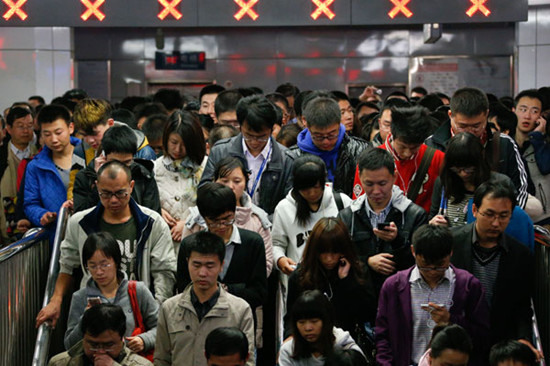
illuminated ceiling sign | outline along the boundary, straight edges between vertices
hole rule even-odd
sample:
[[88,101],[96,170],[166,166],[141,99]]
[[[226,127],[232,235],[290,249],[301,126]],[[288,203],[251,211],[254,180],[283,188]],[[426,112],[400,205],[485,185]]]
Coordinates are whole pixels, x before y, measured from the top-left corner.
[[253,9],[253,6],[260,0],[250,0],[247,2],[243,0],[233,0],[240,6],[240,10],[234,15],[234,18],[238,21],[240,21],[244,15],[248,15],[251,19],[255,21],[259,16]]
[[104,13],[99,10],[99,9],[103,4],[106,0],[96,0],[92,3],[90,0],[81,0],[81,2],[84,6],[87,9],[81,14],[81,19],[85,21],[88,21],[92,15],[96,17],[99,21],[103,21],[106,17]]
[[480,12],[487,17],[491,14],[491,11],[483,4],[488,0],[470,0],[473,5],[466,11],[466,14],[470,17],[471,17],[478,11]]
[[393,19],[397,15],[400,13],[404,15],[408,18],[409,18],[414,15],[413,14],[406,6],[410,1],[411,0],[390,0],[393,4],[394,6],[392,10],[388,13],[389,17]]
[[374,26],[381,25],[385,26],[418,25],[435,23],[448,24],[503,23],[526,21],[528,13],[528,0],[0,0],[0,26],[15,27],[144,27],[160,28],[165,27],[194,28],[228,27],[263,27]]
[[9,20],[15,15],[17,15],[21,20],[25,20],[28,16],[21,8],[26,2],[28,0],[19,0],[15,3],[11,0],[3,0],[3,1],[9,8],[7,12],[3,15],[4,20]]
[[160,6],[164,7],[158,15],[158,18],[162,20],[166,20],[164,19],[169,15],[170,15],[177,20],[181,19],[183,15],[182,14],[177,8],[177,7],[181,2],[183,0],[171,0],[173,1],[165,0],[158,0]]
[[316,21],[318,17],[323,14],[327,16],[331,20],[335,17],[335,13],[331,11],[329,7],[334,1],[335,0],[312,0],[313,4],[317,6],[316,10],[311,14],[311,17]]

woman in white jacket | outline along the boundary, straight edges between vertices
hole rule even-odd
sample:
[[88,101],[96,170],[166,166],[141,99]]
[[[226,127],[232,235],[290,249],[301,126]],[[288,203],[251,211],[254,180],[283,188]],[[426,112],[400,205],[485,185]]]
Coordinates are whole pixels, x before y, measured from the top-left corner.
[[206,146],[202,130],[197,115],[187,111],[179,111],[172,114],[164,130],[163,137],[163,143],[164,155],[155,161],[154,174],[158,185],[163,217],[169,226],[171,231],[176,257],[182,237],[184,221],[188,214],[188,209],[195,205],[197,187],[207,161],[206,153]]

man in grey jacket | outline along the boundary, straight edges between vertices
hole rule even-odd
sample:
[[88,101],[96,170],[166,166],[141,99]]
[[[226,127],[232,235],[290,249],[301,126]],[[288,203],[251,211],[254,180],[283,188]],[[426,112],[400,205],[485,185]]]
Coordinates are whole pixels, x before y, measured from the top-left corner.
[[[175,283],[176,259],[168,226],[159,214],[145,207],[139,206],[130,196],[134,185],[129,168],[118,161],[112,161],[103,165],[98,172],[97,187],[101,202],[95,207],[77,213],[68,220],[65,238],[61,244],[60,263],[60,271],[52,298],[49,304],[41,310],[37,317],[37,326],[49,319],[54,327],[60,314],[60,308],[64,294],[68,291],[72,284],[73,272],[79,266],[84,266],[81,262],[82,247],[88,235],[95,232],[104,231],[110,232],[121,245],[122,259],[121,270],[127,273],[129,279],[142,281],[151,291],[159,303],[172,296]],[[90,276],[83,270],[85,274],[81,283],[82,288]]]
[[182,293],[169,299],[162,305],[157,322],[157,334],[154,359],[155,365],[206,366],[207,362],[205,355],[205,342],[208,335],[212,330],[221,327],[236,327],[245,333],[248,340],[248,345],[250,357],[245,365],[255,366],[254,353],[254,324],[251,310],[246,301],[227,292],[223,285],[218,282],[218,277],[222,270],[225,256],[225,248],[223,240],[218,236],[209,232],[199,232],[188,237],[184,253],[187,257],[188,269],[192,283],[188,285]]

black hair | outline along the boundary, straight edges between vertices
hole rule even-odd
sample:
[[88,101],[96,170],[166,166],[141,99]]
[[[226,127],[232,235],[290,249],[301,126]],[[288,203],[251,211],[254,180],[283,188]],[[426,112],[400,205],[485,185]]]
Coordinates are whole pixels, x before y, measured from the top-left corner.
[[335,125],[339,125],[341,120],[341,112],[338,104],[334,99],[327,97],[316,97],[307,103],[303,112],[303,115],[307,123],[308,127],[326,128]]
[[238,121],[241,126],[246,122],[250,129],[256,132],[260,132],[265,129],[272,129],[277,117],[276,111],[272,103],[263,96],[259,95],[253,95],[241,99],[237,105],[236,113]]
[[163,138],[163,132],[165,128],[168,123],[168,116],[165,114],[154,114],[149,116],[143,124],[141,130],[149,141],[154,141]]
[[446,94],[441,92],[435,92],[434,94],[438,96],[443,102],[443,99],[447,99],[449,102],[451,98]]
[[399,139],[408,144],[422,144],[432,131],[431,126],[431,120],[429,115],[429,111],[425,108],[420,106],[413,106],[415,107],[403,108],[398,108],[392,109],[392,116],[391,131],[393,139]]
[[317,98],[325,98],[332,99],[332,95],[326,90],[314,90],[316,91],[311,91],[306,94],[304,94],[304,97],[301,103],[301,115],[305,115],[305,111],[307,107],[308,104],[313,100]]
[[294,161],[292,173],[293,175],[293,187],[291,194],[296,203],[296,220],[301,225],[305,225],[311,215],[311,209],[308,203],[299,192],[301,190],[311,188],[319,184],[324,191],[325,187],[325,184],[327,176],[327,170],[324,161],[318,156],[310,154],[306,154],[301,156]]
[[133,129],[137,129],[137,121],[133,112],[127,109],[121,108],[117,108],[119,109],[116,109],[112,112],[111,117],[112,118],[116,121],[126,124],[128,126]]
[[276,88],[275,92],[279,93],[286,97],[292,97],[292,96],[296,98],[299,93],[300,93],[300,89],[296,86],[293,84],[289,82],[280,85]]
[[450,104],[452,115],[462,114],[466,117],[474,117],[487,112],[489,108],[489,104],[487,96],[482,90],[476,88],[466,87],[458,90],[454,93],[450,101]]
[[395,163],[393,158],[389,152],[383,149],[374,148],[370,148],[362,152],[358,159],[359,172],[361,173],[364,170],[374,171],[382,168],[386,168],[392,176],[395,174]]
[[[256,86],[251,86],[246,89],[250,90],[252,94],[250,95],[254,94],[259,95],[263,95],[264,93],[264,92],[260,87]],[[246,95],[242,94],[244,95],[242,96],[248,96]]]
[[424,96],[428,95],[428,90],[421,86],[416,86],[418,87],[414,87],[411,91],[411,95],[414,92],[421,94]]
[[135,155],[137,151],[137,138],[133,130],[129,127],[125,125],[115,125],[106,130],[103,136],[101,143],[102,148],[106,155],[113,153],[125,153]]
[[208,85],[202,88],[199,95],[199,102],[202,102],[202,97],[207,94],[218,94],[224,91],[225,89],[223,86],[215,84],[211,84],[213,85]]
[[204,139],[204,135],[198,119],[198,115],[192,112],[184,111],[176,111],[170,116],[163,133],[163,147],[166,155],[168,155],[168,142],[170,134],[174,133],[180,136],[186,149],[186,154],[194,163],[198,165],[202,164],[204,158],[206,153],[206,143]]
[[440,176],[442,185],[445,189],[445,197],[448,199],[453,199],[453,203],[461,202],[464,198],[467,192],[463,180],[451,169],[454,167],[460,168],[471,167],[475,168],[472,183],[476,186],[489,179],[491,174],[489,163],[483,158],[484,154],[484,148],[479,138],[470,133],[466,132],[455,135],[448,143]]
[[166,109],[163,104],[159,103],[150,102],[138,105],[133,109],[134,114],[137,121],[144,117],[148,117],[157,114],[163,114],[167,115],[168,111]]
[[[334,346],[335,337],[333,333],[334,319],[332,306],[326,296],[320,290],[306,290],[296,300],[291,310],[292,327],[292,331],[294,346],[292,358],[297,359],[303,359],[310,358],[314,349],[326,357],[332,354]],[[314,348],[300,333],[297,326],[297,322],[301,320],[319,318],[322,322],[322,330]]]
[[69,111],[74,112],[75,106],[76,108],[77,103],[71,100],[60,97],[55,97],[51,102],[51,104],[56,104],[65,106]]
[[295,123],[289,123],[289,124],[282,126],[276,138],[276,141],[287,147],[291,147],[297,143],[297,138],[302,129],[301,129],[299,125]]
[[416,255],[422,256],[428,264],[433,264],[443,259],[451,254],[453,247],[453,237],[451,231],[446,227],[435,225],[424,224],[415,231],[412,238],[412,244]]
[[61,105],[50,104],[43,107],[41,109],[37,116],[37,121],[40,126],[45,123],[52,123],[58,120],[58,119],[62,119],[68,126],[71,122],[71,115],[69,110],[65,107]]
[[216,124],[210,131],[208,142],[211,148],[220,140],[233,137],[239,134],[239,130],[232,125],[226,124]]
[[287,110],[287,112],[290,112],[289,109],[290,108],[288,100],[283,94],[276,92],[275,93],[271,93],[266,95],[266,98],[274,104],[277,102],[279,102],[283,104]]
[[34,100],[38,101],[39,104],[42,105],[46,104],[45,99],[41,96],[37,95],[33,95],[28,98],[28,100]]
[[504,179],[496,177],[491,177],[489,180],[482,183],[477,187],[474,193],[473,202],[476,206],[478,210],[481,208],[483,198],[487,196],[491,196],[491,198],[506,198],[510,200],[512,205],[512,211],[517,203],[517,201],[515,189],[510,179],[508,178]]
[[495,103],[490,104],[488,119],[496,117],[496,121],[499,127],[501,132],[508,131],[509,136],[513,138],[515,137],[516,130],[518,121],[517,115],[500,102]]
[[297,117],[301,117],[303,112],[304,100],[314,91],[308,90],[299,93],[295,98],[293,107],[295,114]]
[[100,167],[97,173],[97,181],[99,182],[102,176],[104,171],[108,179],[116,179],[116,178],[121,170],[126,174],[128,183],[132,180],[132,176],[130,168],[124,164],[116,160],[112,160],[107,162]]
[[126,316],[122,308],[118,305],[107,303],[101,303],[103,304],[94,305],[84,312],[80,324],[80,329],[83,334],[88,334],[94,337],[98,336],[102,333],[109,330],[117,332],[122,339],[124,337],[126,330]]
[[367,362],[364,355],[360,352],[354,349],[335,349],[333,354],[326,358],[324,365],[327,366],[368,366]]
[[134,110],[137,106],[142,105],[150,101],[150,99],[146,97],[140,96],[128,96],[123,99],[117,106],[117,108],[124,109],[135,112]]
[[28,115],[32,115],[32,113],[30,109],[22,107],[11,107],[6,117],[6,122],[8,126],[12,127],[15,120],[18,119],[25,117]]
[[221,178],[228,176],[232,171],[236,169],[240,169],[244,177],[245,183],[247,187],[249,178],[249,173],[246,168],[245,164],[240,158],[232,156],[227,156],[215,164],[214,171],[214,182]]
[[345,93],[341,91],[335,90],[330,91],[331,98],[333,99],[337,102],[342,100],[349,101],[350,101],[349,96]]
[[434,329],[430,346],[430,356],[432,359],[437,358],[442,354],[442,352],[448,349],[455,350],[465,354],[469,356],[472,352],[473,348],[473,344],[467,331],[459,325],[455,324],[441,327],[440,325]]
[[239,90],[233,89],[231,90],[226,90],[219,93],[214,103],[214,107],[216,116],[219,117],[222,113],[236,111],[237,105],[239,101],[244,97]]
[[[210,132],[215,126],[215,124],[213,118],[208,114],[198,114],[199,121],[202,128],[207,131]],[[194,112],[198,113],[198,109]]]
[[212,355],[217,356],[228,356],[238,353],[241,361],[245,361],[248,356],[248,340],[243,332],[239,328],[233,327],[220,327],[211,331],[206,338],[205,343],[205,354],[207,361]]
[[499,99],[499,102],[503,104],[507,109],[511,111],[515,106],[514,99],[513,97],[509,96],[504,96]]
[[517,94],[515,98],[514,99],[514,107],[517,107],[517,105],[520,99],[524,97],[531,99],[538,99],[541,104],[541,111],[542,113],[542,108],[543,104],[544,104],[542,95],[539,93],[537,89],[527,89],[529,90],[524,90]]
[[79,101],[89,97],[86,91],[82,89],[78,89],[76,87],[75,89],[71,89],[65,92],[62,97],[65,99],[69,99],[70,100],[75,99],[79,100]]
[[376,103],[372,102],[361,102],[356,106],[356,110],[358,114],[362,108],[365,107],[373,109],[377,110],[375,111],[380,111],[380,108]]
[[538,89],[538,92],[542,98],[542,110],[544,111],[550,108],[550,87],[546,86]]
[[116,269],[118,271],[120,270],[122,257],[120,247],[116,239],[108,232],[95,232],[87,236],[82,248],[82,262],[87,270],[87,263],[97,250],[101,251],[107,258],[112,258],[115,263]]
[[439,107],[444,105],[442,101],[437,95],[433,94],[428,94],[418,100],[417,104],[424,107],[428,109],[432,112],[436,110]]
[[163,104],[166,109],[170,111],[183,108],[183,98],[178,89],[161,88],[155,93],[153,97],[153,102],[157,102]]
[[361,135],[359,136],[367,141],[371,141],[371,135],[374,130],[379,131],[379,125],[377,122],[380,116],[378,112],[374,112],[369,114],[361,116],[359,120],[362,126]]
[[205,255],[216,255],[219,259],[221,264],[224,260],[225,256],[225,245],[223,239],[217,235],[207,231],[200,231],[202,232],[195,233],[189,236],[185,239],[183,248],[185,256],[188,260],[192,253],[193,252],[199,253]]
[[[384,103],[385,103],[392,99],[401,99],[403,100],[407,102],[410,102],[410,100],[406,93],[399,91],[393,91],[386,97]],[[406,98],[404,99],[401,98]]]
[[236,208],[236,197],[233,191],[228,187],[218,183],[212,182],[208,182],[198,188],[197,193],[197,198],[196,203],[201,216],[205,218],[214,219],[228,211],[235,212]]
[[394,98],[392,99],[386,100],[380,109],[380,117],[384,111],[388,109],[393,110],[391,109],[399,108],[403,108],[412,107],[411,103],[408,102],[404,100],[398,98]]
[[502,341],[496,344],[491,348],[489,356],[489,362],[491,366],[497,366],[501,363],[507,361],[512,361],[520,363],[527,366],[533,366],[537,365],[536,357],[532,350],[526,345],[516,340],[505,340],[507,341]]

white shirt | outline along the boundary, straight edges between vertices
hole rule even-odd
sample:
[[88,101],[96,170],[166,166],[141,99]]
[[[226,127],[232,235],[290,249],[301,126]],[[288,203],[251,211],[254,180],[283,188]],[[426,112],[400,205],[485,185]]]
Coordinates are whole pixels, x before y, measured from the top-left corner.
[[231,261],[235,246],[235,245],[239,245],[242,243],[238,228],[235,223],[233,225],[233,230],[230,238],[227,244],[225,244],[226,248],[223,267],[221,272],[219,276],[222,282],[226,274]]
[[9,141],[9,147],[19,160],[22,160],[26,158],[29,158],[31,154],[31,145],[30,142],[24,150],[22,150],[18,149],[12,142],[13,141]]
[[[243,137],[242,142],[243,150],[245,157],[247,161],[248,168],[250,171],[250,177],[249,177],[247,190],[251,197],[254,204],[259,205],[259,198],[260,184],[261,176],[257,177],[263,162],[267,159],[266,165],[263,170],[262,173],[266,171],[267,165],[271,159],[271,139],[270,137],[263,150],[255,157],[251,154]],[[250,194],[255,182],[258,177],[258,183],[256,184],[256,188],[254,192]]]

